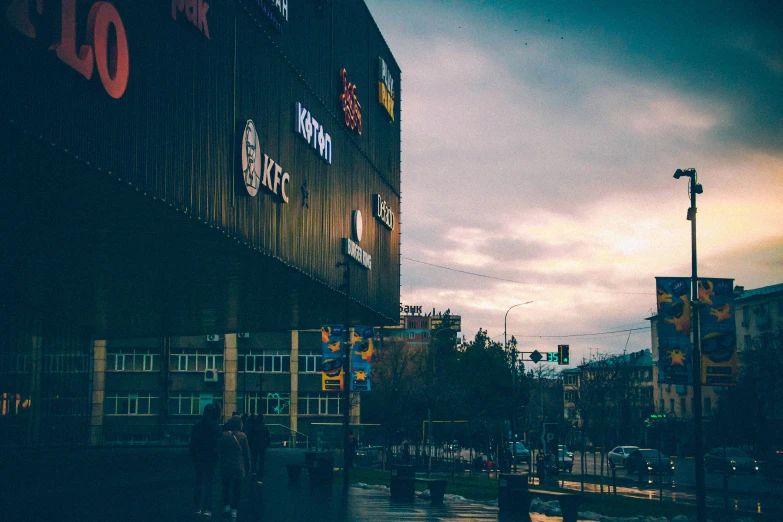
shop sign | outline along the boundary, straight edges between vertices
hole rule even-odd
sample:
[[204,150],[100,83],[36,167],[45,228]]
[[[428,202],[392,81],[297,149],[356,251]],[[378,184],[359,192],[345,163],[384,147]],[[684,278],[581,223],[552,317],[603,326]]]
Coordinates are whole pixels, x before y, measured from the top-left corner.
[[261,9],[268,20],[278,32],[282,32],[282,21],[288,21],[288,0],[255,0],[255,2]]
[[362,118],[361,107],[356,94],[356,85],[352,83],[348,80],[346,68],[342,68],[339,73],[342,80],[343,88],[343,92],[340,94],[339,99],[344,115],[345,123],[351,130],[356,130],[360,136],[362,133]]
[[192,23],[208,39],[210,39],[207,15],[210,5],[203,0],[171,0],[171,16],[175,21],[177,18],[177,13],[184,13],[186,19]]
[[355,241],[350,238],[343,238],[343,253],[353,259],[368,270],[372,268],[372,259],[370,254],[362,249],[358,244],[361,240],[363,228],[362,217],[360,210],[354,210],[352,216]]
[[374,217],[383,223],[385,227],[390,230],[394,230],[395,222],[395,216],[391,209],[388,205],[385,200],[383,200],[380,194],[373,194],[373,213]]
[[295,132],[302,136],[328,164],[332,164],[332,145],[330,135],[324,130],[324,126],[319,123],[301,103],[297,102],[296,109]]
[[423,305],[404,305],[400,304],[400,313],[403,314],[415,315],[416,314],[423,314],[422,309]]
[[379,102],[384,106],[392,121],[394,121],[394,106],[395,100],[394,85],[394,81],[390,71],[382,57],[379,57],[379,77],[378,88]]
[[[126,33],[121,17],[112,3],[100,1],[92,4],[86,21],[78,24],[85,27],[84,44],[76,48],[77,13],[76,8],[76,0],[61,0],[60,40],[54,42],[50,47],[61,61],[89,80],[96,67],[103,87],[112,98],[118,99],[125,93],[129,76],[129,53]],[[18,0],[13,2],[6,12],[6,17],[16,30],[29,38],[34,39],[38,37],[38,27],[30,18],[32,0]],[[46,8],[53,4],[38,0],[35,4],[35,10],[38,15],[48,15]],[[43,23],[47,28],[50,23]]]
[[261,184],[270,192],[280,197],[287,204],[289,200],[287,189],[290,182],[290,175],[286,172],[273,160],[264,153],[263,176],[261,172],[261,164],[258,160],[259,148],[259,139],[256,129],[252,120],[247,120],[245,128],[242,136],[241,151],[242,172],[246,188],[251,197],[256,195]]

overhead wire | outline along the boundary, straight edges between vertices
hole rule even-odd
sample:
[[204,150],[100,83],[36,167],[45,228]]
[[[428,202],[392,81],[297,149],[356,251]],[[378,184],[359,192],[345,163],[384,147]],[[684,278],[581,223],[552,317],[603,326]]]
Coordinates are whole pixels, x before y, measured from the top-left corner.
[[[555,283],[539,283],[502,278],[454,268],[427,262],[411,258],[405,256],[401,256],[402,259],[454,272],[489,279],[519,284],[549,286],[556,286]],[[638,292],[608,291],[594,290],[595,293],[626,294],[624,295],[655,295],[651,292]]]

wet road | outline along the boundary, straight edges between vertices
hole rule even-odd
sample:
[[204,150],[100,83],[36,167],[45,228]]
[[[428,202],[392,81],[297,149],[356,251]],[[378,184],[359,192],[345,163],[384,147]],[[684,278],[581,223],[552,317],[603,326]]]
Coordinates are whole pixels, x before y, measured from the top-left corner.
[[[0,502],[4,507],[3,518],[5,522],[97,521],[136,522],[209,520],[193,515],[192,496],[193,469],[185,448],[119,448],[72,451],[45,451],[2,454]],[[262,487],[245,482],[238,520],[273,522],[305,521],[334,522],[399,521],[403,520],[452,522],[498,520],[497,503],[481,503],[447,498],[443,507],[432,507],[427,499],[418,498],[412,503],[392,503],[387,489],[376,487],[351,487],[345,496],[340,483],[330,488],[312,488],[305,471],[298,486],[288,485],[285,463],[305,461],[301,450],[271,449],[267,457],[267,472]],[[212,520],[221,520],[219,488],[215,483]],[[532,514],[532,522],[560,522],[561,518]]]

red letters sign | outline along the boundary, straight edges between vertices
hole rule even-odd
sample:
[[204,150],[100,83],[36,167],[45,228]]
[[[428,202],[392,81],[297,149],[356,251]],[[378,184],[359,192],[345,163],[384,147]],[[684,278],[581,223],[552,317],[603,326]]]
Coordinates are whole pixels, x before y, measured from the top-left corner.
[[343,84],[343,92],[339,97],[345,117],[345,123],[349,128],[357,130],[358,134],[362,135],[362,121],[361,106],[356,95],[356,85],[349,82],[347,78],[347,73],[345,67],[339,71]]
[[[61,0],[61,32],[60,41],[53,43],[52,47],[59,59],[89,80],[92,76],[95,67],[97,67],[100,79],[107,93],[116,100],[125,93],[129,76],[129,54],[126,32],[120,16],[115,7],[109,2],[100,1],[93,4],[88,15],[86,31],[86,44],[76,50],[76,0]],[[31,0],[15,0],[6,13],[7,18],[18,31],[30,38],[36,38],[37,32],[29,16],[29,4]],[[35,0],[37,13],[43,15],[45,3],[41,0]],[[114,26],[116,38],[112,41],[109,40],[110,26]]]

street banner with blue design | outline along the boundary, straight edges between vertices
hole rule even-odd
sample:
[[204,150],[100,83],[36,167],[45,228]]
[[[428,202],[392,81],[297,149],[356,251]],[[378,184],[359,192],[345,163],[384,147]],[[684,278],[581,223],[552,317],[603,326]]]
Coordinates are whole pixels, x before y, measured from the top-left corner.
[[343,325],[327,325],[321,327],[322,361],[322,391],[339,391],[344,390],[343,353],[342,349],[343,333]]
[[733,279],[714,279],[700,278],[698,285],[698,295],[700,303],[700,328],[702,361],[701,362],[701,378],[702,384],[716,386],[736,385],[737,369],[736,328],[734,305]]
[[351,391],[371,391],[371,365],[373,349],[374,328],[369,326],[357,326],[353,328],[351,335],[351,372],[350,387]]
[[658,368],[658,383],[685,385],[693,383],[692,348],[690,337],[691,319],[690,288],[690,278],[656,277],[656,285],[658,320],[657,327],[659,353]]

